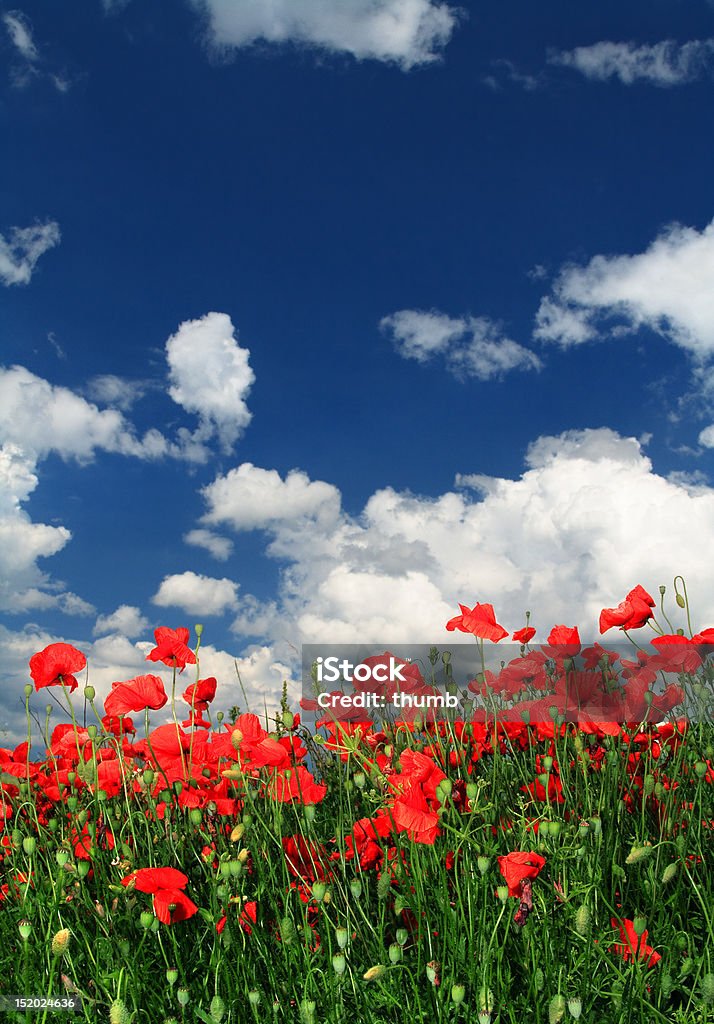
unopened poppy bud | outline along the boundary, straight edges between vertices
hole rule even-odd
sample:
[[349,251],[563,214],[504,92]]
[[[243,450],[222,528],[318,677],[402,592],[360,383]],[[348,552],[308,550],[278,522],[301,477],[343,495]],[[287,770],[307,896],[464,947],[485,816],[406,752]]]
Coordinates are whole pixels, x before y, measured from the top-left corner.
[[402,947],[397,943],[393,943],[389,946],[388,953],[390,961],[394,966],[402,960]]
[[434,986],[438,986],[440,983],[439,970],[441,965],[436,961],[432,961],[426,964],[426,973],[428,981]]
[[22,843],[23,849],[25,853],[29,856],[35,853],[36,845],[36,838],[29,836],[23,838]]
[[566,1000],[562,994],[557,994],[550,1000],[548,1010],[548,1016],[549,1024],[559,1024],[565,1014],[566,1008]]
[[311,804],[306,804],[303,808],[303,816],[306,822],[311,823],[315,821],[316,815],[316,809],[315,805]]
[[90,702],[94,700],[96,693],[95,688],[91,685],[88,684],[84,689],[84,695],[86,699]]
[[451,998],[453,1003],[458,1006],[465,1000],[465,986],[460,984],[456,984],[452,986],[451,993]]
[[630,852],[625,860],[625,864],[629,865],[637,863],[650,857],[653,851],[653,849],[651,845],[646,844],[640,847],[633,846]]
[[352,879],[350,882],[350,888],[351,894],[355,899],[359,899],[362,893],[362,882],[358,879]]
[[376,965],[370,968],[364,973],[363,978],[365,981],[370,982],[381,978],[386,972],[386,966],[379,964],[381,965]]
[[571,997],[566,1004],[570,1015],[573,1019],[577,1020],[580,1018],[582,1011],[582,1002],[580,998],[576,997]]
[[575,928],[578,934],[584,937],[588,935],[591,922],[591,914],[588,906],[584,904],[579,907],[575,917]]
[[453,785],[450,779],[446,778],[439,782],[436,788],[436,796],[439,801],[443,803],[451,794],[453,789]]
[[477,865],[478,869],[483,877],[489,870],[490,866],[490,859],[484,856],[479,856],[477,859]]
[[24,695],[27,700],[33,694],[33,686],[30,684],[25,684],[24,689]]
[[554,762],[552,756],[546,756],[542,758],[542,764],[544,771],[549,773],[552,770]]
[[243,836],[245,832],[245,825],[242,823],[240,823],[234,827],[231,833],[230,838],[231,842],[238,842]]
[[553,837],[557,837],[561,832],[562,824],[560,821],[554,821],[549,823],[548,831],[549,835]]
[[193,808],[189,813],[189,819],[191,823],[195,826],[199,826],[201,824],[203,816],[202,812],[200,808]]
[[326,883],[317,881],[312,885],[312,895],[318,903],[324,900],[327,890]]
[[56,932],[52,940],[51,947],[52,954],[57,957],[61,957],[66,951],[68,947],[70,939],[70,931],[66,927]]
[[140,915],[140,924],[142,928],[146,930],[150,928],[154,920],[154,916],[151,912],[147,911],[142,911]]
[[190,996],[188,988],[183,987],[177,988],[176,997],[177,1001],[181,1007],[185,1007],[188,1004]]
[[239,750],[240,747],[243,741],[243,732],[239,729],[234,729],[231,733],[231,743],[234,749]]
[[494,999],[493,992],[487,987],[483,986],[480,990],[478,1003],[480,1011],[490,1014],[493,1012],[494,1006]]
[[686,608],[686,602],[684,596],[678,593],[677,592],[676,598],[676,602],[679,608]]
[[508,890],[508,886],[499,886],[496,891],[498,899],[505,903],[507,901],[509,893]]
[[18,925],[19,933],[24,942],[28,940],[32,931],[32,925],[30,921],[26,919],[22,919]]
[[97,735],[97,726],[94,724],[90,724],[87,728],[87,733],[90,740],[96,739]]
[[166,979],[169,985],[172,986],[177,982],[178,978],[178,970],[175,968],[169,968],[166,972]]
[[286,710],[282,714],[281,718],[283,726],[288,730],[292,730],[294,726],[295,722],[295,718],[292,712]]
[[249,850],[244,848],[240,850],[237,856],[237,860],[244,865],[249,858],[250,854]]
[[700,760],[694,763],[694,770],[696,775],[700,779],[704,778],[708,770],[706,762]]
[[469,800],[475,800],[478,795],[478,786],[474,783],[467,783],[466,788],[466,795]]
[[337,954],[332,957],[332,963],[335,973],[339,976],[343,975],[346,970],[346,957],[342,954]]
[[109,1013],[109,1018],[110,1024],[130,1024],[131,1019],[129,1011],[124,1002],[120,999],[116,999],[111,1005]]
[[210,1005],[209,1012],[211,1019],[216,1024],[220,1024],[220,1023],[225,1015],[225,1004],[220,996],[217,995],[213,997]]
[[678,870],[678,866],[676,862],[671,862],[665,869],[662,875],[662,883],[667,884],[675,878]]
[[194,626],[194,630],[197,638],[201,638],[204,629],[203,624],[197,624]]
[[635,934],[639,937],[643,935],[646,930],[647,924],[647,919],[643,916],[639,915],[634,917],[633,922],[633,930]]

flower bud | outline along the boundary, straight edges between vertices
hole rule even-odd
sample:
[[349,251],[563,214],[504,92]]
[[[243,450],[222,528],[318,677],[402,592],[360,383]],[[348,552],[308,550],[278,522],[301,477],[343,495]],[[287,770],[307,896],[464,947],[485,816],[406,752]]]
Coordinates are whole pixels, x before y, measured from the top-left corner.
[[633,846],[625,861],[626,865],[634,864],[650,857],[653,851],[652,845],[646,844],[640,847]]
[[52,940],[51,947],[52,954],[57,957],[61,957],[66,951],[68,947],[70,938],[70,931],[66,927],[56,932]]
[[78,862],[76,870],[78,878],[82,879],[86,877],[90,871],[91,867],[89,861],[82,860]]
[[565,1014],[566,1008],[566,1001],[563,995],[559,993],[550,1000],[548,1008],[548,1016],[549,1024],[559,1024]]
[[575,920],[575,928],[578,934],[584,937],[588,935],[591,923],[591,914],[587,904],[582,904],[576,913]]
[[700,779],[704,778],[708,770],[706,762],[700,760],[695,762],[694,766],[694,770],[696,775]]
[[195,826],[200,826],[202,822],[203,816],[202,812],[200,808],[192,808],[189,813],[189,819],[191,824]]
[[23,849],[26,855],[30,856],[35,853],[36,845],[36,838],[29,836],[23,838],[22,843]]
[[386,972],[386,966],[379,964],[381,965],[376,965],[370,968],[364,973],[363,978],[365,981],[369,982],[380,979]]
[[151,927],[154,920],[154,916],[151,912],[147,911],[142,911],[140,915],[140,924],[145,931]]
[[194,626],[194,630],[197,638],[201,638],[204,629],[203,624],[195,624]]
[[667,884],[674,879],[678,871],[678,865],[676,862],[672,862],[665,868],[661,879],[663,884]]
[[324,882],[316,881],[312,887],[312,894],[318,904],[324,900],[328,888]]
[[633,930],[635,934],[639,937],[643,935],[646,929],[647,925],[647,919],[643,916],[639,915],[634,917],[633,922]]
[[679,608],[686,608],[686,602],[684,596],[678,593],[676,595],[676,602]]
[[469,800],[476,800],[479,792],[478,787],[475,783],[469,782],[466,786],[466,795]]
[[393,943],[389,946],[388,953],[390,961],[394,966],[402,960],[402,947],[397,943]]
[[213,997],[210,1005],[209,1012],[211,1019],[216,1024],[220,1024],[220,1023],[225,1015],[225,1004],[219,995]]
[[287,710],[282,713],[281,719],[283,727],[288,730],[292,730],[294,726],[295,722],[295,718],[292,712]]
[[84,689],[84,695],[86,699],[90,702],[94,700],[96,693],[95,688],[91,685],[87,684]]
[[25,684],[23,692],[26,699],[28,699],[33,693],[33,686],[30,684]]
[[131,1020],[129,1011],[124,1002],[120,999],[116,999],[112,1004],[110,1008],[109,1017],[110,1024],[130,1024]]
[[239,729],[234,729],[231,734],[231,743],[234,749],[238,751],[243,741],[243,732]]

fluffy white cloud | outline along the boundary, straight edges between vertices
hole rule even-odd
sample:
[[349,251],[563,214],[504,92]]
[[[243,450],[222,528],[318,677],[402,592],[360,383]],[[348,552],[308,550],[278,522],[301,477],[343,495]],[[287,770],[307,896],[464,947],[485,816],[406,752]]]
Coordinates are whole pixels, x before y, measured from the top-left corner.
[[457,9],[436,0],[340,0],[339,4],[331,0],[253,0],[249,3],[236,3],[232,0],[192,0],[193,4],[208,16],[212,43],[220,48],[243,47],[259,41],[308,45],[329,51],[349,53],[358,59],[373,59],[397,63],[405,70],[437,60],[457,25]]
[[114,407],[126,412],[145,394],[148,386],[146,382],[128,379],[111,374],[96,375],[88,381],[85,390],[87,396],[91,401]]
[[239,347],[235,337],[235,330],[229,316],[221,313],[211,312],[199,319],[182,323],[177,332],[167,340],[166,350],[171,386],[169,392],[172,399],[187,411],[198,415],[200,424],[196,438],[202,442],[216,433],[225,451],[229,452],[252,418],[245,401],[255,378],[249,363],[249,350]]
[[534,353],[503,335],[499,325],[484,317],[465,317],[456,319],[435,311],[401,310],[380,320],[380,328],[391,336],[399,354],[424,364],[437,354],[445,356],[447,368],[456,376],[462,378],[472,377],[481,380],[497,378],[514,369],[541,369],[541,361]]
[[201,616],[222,615],[226,610],[235,609],[237,605],[237,584],[227,578],[217,579],[187,571],[183,573],[171,575],[164,578],[157,592],[152,599],[153,604],[163,607],[179,607],[188,614]]
[[98,617],[93,630],[94,636],[103,636],[113,634],[121,634],[130,638],[141,636],[149,628],[149,622],[136,606],[121,605],[112,613]]
[[226,523],[237,530],[261,529],[281,523],[289,530],[298,523],[308,521],[328,527],[336,522],[340,509],[340,493],[336,487],[321,481],[310,481],[306,474],[297,470],[290,471],[284,481],[275,470],[266,470],[245,462],[204,488],[202,493],[210,508],[202,520],[210,524]]
[[207,529],[195,529],[188,532],[183,539],[185,543],[205,549],[215,558],[222,561],[227,560],[231,553],[233,548],[232,542],[227,538],[219,535]]
[[[600,609],[616,605],[637,582],[654,590],[680,572],[686,576],[699,627],[714,625],[714,599],[707,574],[714,551],[714,488],[656,474],[639,441],[603,428],[540,438],[529,447],[522,475],[516,480],[461,474],[454,490],[430,499],[385,488],[374,493],[357,518],[341,513],[329,519],[301,515],[296,506],[294,519],[274,515],[272,502],[264,502],[261,522],[257,503],[246,520],[241,518],[241,495],[223,506],[221,518],[238,530],[260,526],[269,533],[268,553],[284,562],[278,601],[270,606],[256,602],[236,619],[235,632],[251,635],[259,628],[281,654],[302,642],[455,642],[443,627],[461,603],[492,602],[500,622],[512,630],[523,624],[525,610],[530,608],[541,638],[556,623],[579,624],[583,638],[595,638]],[[220,493],[223,477],[204,496]],[[304,478],[301,489],[309,492],[310,482]]]
[[26,17],[19,11],[10,11],[3,14],[2,20],[12,43],[17,51],[27,62],[34,63],[39,59],[39,53],[33,38],[31,25]]
[[714,220],[700,232],[694,228],[677,225],[670,226],[659,235],[645,252],[633,255],[609,256],[597,255],[585,267],[565,266],[555,282],[552,295],[544,298],[537,313],[535,337],[545,341],[557,342],[564,347],[602,338],[605,334],[603,320],[617,317],[615,332],[634,331],[643,326],[669,339],[701,361],[714,354]]
[[131,424],[115,409],[102,410],[68,388],[53,385],[20,365],[7,369],[0,367],[0,440],[17,444],[29,455],[39,460],[54,451],[63,458],[86,462],[91,461],[97,449],[150,459],[177,453],[157,430],[149,430],[141,440],[137,438]]
[[58,224],[52,220],[24,228],[12,227],[8,238],[0,234],[0,281],[6,286],[29,283],[39,258],[48,250],[59,244],[61,236]]
[[614,78],[627,85],[642,81],[665,87],[677,85],[693,80],[709,70],[714,56],[714,39],[705,39],[679,44],[673,40],[666,40],[650,45],[637,45],[632,42],[619,42],[603,41],[569,51],[551,54],[548,59],[550,63],[574,68],[590,79],[602,81]]

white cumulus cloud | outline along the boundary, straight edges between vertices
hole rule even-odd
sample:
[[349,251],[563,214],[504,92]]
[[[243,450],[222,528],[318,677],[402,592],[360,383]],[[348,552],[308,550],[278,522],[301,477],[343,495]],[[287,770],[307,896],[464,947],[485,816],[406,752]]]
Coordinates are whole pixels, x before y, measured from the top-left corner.
[[158,591],[152,599],[152,603],[162,607],[177,607],[189,614],[201,616],[221,615],[228,610],[235,609],[238,601],[237,596],[238,585],[227,578],[217,579],[187,571],[180,574],[169,575],[163,579]]
[[396,350],[404,357],[425,364],[436,355],[443,355],[448,369],[457,377],[484,380],[497,378],[514,369],[536,370],[541,368],[541,360],[532,352],[504,335],[499,325],[485,317],[452,318],[435,310],[427,311],[403,309],[380,320],[380,328],[392,337]]
[[12,227],[8,238],[0,233],[0,282],[7,286],[29,283],[37,263],[41,256],[50,249],[59,244],[61,236],[58,224],[52,220],[22,228]]
[[104,636],[112,634],[121,634],[129,638],[138,637],[145,633],[149,627],[149,623],[136,606],[121,605],[114,612],[104,615],[100,615],[97,619],[93,630],[94,636]]
[[[596,638],[599,610],[616,605],[637,582],[653,590],[682,572],[695,603],[698,627],[714,626],[714,599],[709,580],[709,566],[714,554],[714,488],[658,475],[639,441],[602,428],[538,438],[527,451],[523,473],[515,480],[463,472],[452,490],[435,497],[420,497],[387,487],[374,492],[358,517],[339,512],[339,493],[330,496],[331,517],[305,516],[296,503],[292,519],[278,499],[283,514],[275,516],[273,502],[256,503],[245,518],[239,489],[231,499],[222,477],[204,491],[211,515],[237,530],[261,527],[268,533],[266,553],[282,562],[280,592],[271,604],[244,599],[235,623],[236,632],[254,636],[257,629],[281,653],[304,642],[454,642],[443,626],[458,610],[458,603],[491,602],[500,621],[511,631],[523,625],[525,609],[530,609],[542,639],[554,624],[580,625],[583,638]],[[211,500],[223,492],[219,514]],[[300,489],[308,494],[311,482],[304,477]]]
[[276,44],[290,43],[315,47],[322,50],[349,54],[358,59],[372,59],[395,63],[406,69],[437,61],[456,27],[459,13],[456,8],[437,0],[287,0],[252,0],[248,3],[236,3],[232,0],[192,0],[193,5],[208,16],[210,37],[214,45],[223,49],[245,47],[260,41]]
[[216,560],[224,561],[228,559],[233,549],[233,545],[230,539],[222,536],[206,529],[197,528],[190,531],[185,535],[183,539],[185,543],[202,548],[208,551]]
[[638,45],[632,42],[601,41],[588,46],[577,47],[573,50],[550,54],[549,63],[570,67],[580,72],[589,79],[603,81],[614,78],[626,85],[642,82],[668,87],[686,83],[710,71],[714,54],[714,38],[702,40],[693,40],[682,44],[670,39],[651,44]]
[[249,351],[238,344],[230,317],[223,313],[211,312],[199,319],[183,322],[166,343],[166,355],[169,368],[171,398],[188,412],[197,414],[199,418],[199,430],[195,436],[197,441],[203,441],[217,434],[224,451],[230,452],[252,418],[245,401],[255,378],[249,363]]
[[713,221],[702,230],[676,224],[663,231],[644,252],[633,255],[597,255],[585,266],[566,266],[555,281],[551,295],[544,298],[537,313],[535,337],[541,340],[555,342],[565,347],[606,337],[606,320],[615,320],[615,330],[620,333],[646,327],[685,349],[698,361],[714,355],[714,225]]

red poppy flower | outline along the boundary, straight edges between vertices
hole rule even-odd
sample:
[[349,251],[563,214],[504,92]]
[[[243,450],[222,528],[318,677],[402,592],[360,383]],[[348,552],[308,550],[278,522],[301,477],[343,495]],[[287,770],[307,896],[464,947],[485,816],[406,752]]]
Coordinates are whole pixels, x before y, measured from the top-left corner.
[[176,630],[172,630],[166,627],[159,627],[154,633],[156,646],[147,656],[146,660],[159,661],[170,667],[178,667],[181,672],[187,664],[196,664],[196,656],[187,645],[189,637],[189,630],[183,626]]
[[641,585],[637,585],[615,609],[603,609],[600,615],[599,626],[601,634],[615,626],[623,630],[643,627],[647,621],[653,617],[652,609],[655,605],[653,598],[647,593]]
[[135,734],[136,730],[131,718],[125,717],[121,718],[116,715],[105,714],[102,718],[102,723],[106,731],[112,733],[116,736],[131,734]]
[[532,627],[525,627],[513,633],[512,638],[516,643],[527,644],[532,639],[536,632],[536,629]]
[[647,966],[653,966],[661,960],[661,955],[647,944],[648,930],[644,930],[641,936],[637,936],[634,927],[634,922],[629,919],[625,919],[621,922],[612,917],[611,926],[619,930],[623,944],[615,944],[611,949],[621,955],[624,960],[634,962],[636,954],[640,960],[647,960]]
[[148,708],[155,710],[162,708],[168,700],[162,681],[159,677],[152,675],[145,675],[123,682],[112,682],[112,690],[104,701],[105,714],[116,716],[130,712],[139,712]]
[[470,633],[480,638],[497,642],[507,636],[508,632],[496,622],[493,605],[477,603],[472,610],[460,603],[461,615],[453,618],[446,624],[446,629],[450,631],[457,629],[463,632]]
[[178,889],[160,889],[154,894],[153,907],[156,916],[163,924],[169,924],[188,919],[198,912],[198,906],[184,893]]
[[327,787],[316,783],[313,776],[304,766],[300,765],[296,768],[275,772],[267,788],[267,795],[273,800],[285,803],[294,799],[304,804],[316,804],[323,800],[327,792]]
[[504,856],[498,856],[499,869],[505,880],[508,887],[509,896],[521,896],[521,883],[526,879],[535,879],[546,864],[545,858],[536,853],[517,851]]
[[208,709],[208,704],[215,698],[217,686],[217,680],[213,677],[199,680],[187,688],[182,695],[182,699],[197,711],[204,711]]
[[133,880],[135,890],[147,893],[155,893],[160,889],[176,890],[182,889],[187,885],[189,880],[186,875],[174,868],[168,867],[161,868],[143,868],[135,870],[122,879],[122,885],[127,886],[131,885]]
[[33,655],[29,663],[31,677],[34,682],[36,691],[47,686],[64,684],[73,692],[79,684],[73,674],[84,669],[87,663],[85,655],[71,645],[64,643],[55,643],[47,646],[44,650]]

